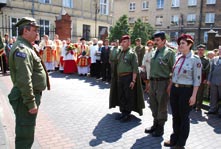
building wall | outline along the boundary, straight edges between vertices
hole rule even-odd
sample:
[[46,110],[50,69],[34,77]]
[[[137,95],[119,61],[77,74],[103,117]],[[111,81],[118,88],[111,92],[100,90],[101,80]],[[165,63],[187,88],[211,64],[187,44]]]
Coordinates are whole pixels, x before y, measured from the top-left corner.
[[[146,21],[149,23],[157,30],[162,30],[169,34],[169,35],[174,32],[177,32],[179,36],[182,33],[189,33],[193,35],[194,35],[195,41],[197,44],[200,43],[204,43],[204,32],[209,31],[211,24],[205,24],[205,13],[208,12],[215,12],[216,14],[215,19],[216,17],[215,23],[212,23],[213,27],[214,25],[214,30],[216,30],[220,32],[221,26],[221,12],[220,8],[221,6],[221,2],[220,0],[216,0],[216,4],[214,5],[208,5],[206,4],[206,0],[197,0],[197,4],[194,6],[188,6],[188,0],[180,0],[180,4],[179,7],[172,7],[172,0],[164,0],[164,7],[161,9],[157,9],[157,0],[115,0],[114,3],[114,23],[124,14],[126,14],[129,18],[133,18],[134,17],[136,21],[138,17],[139,18],[140,18],[144,21]],[[192,23],[192,24],[187,22],[187,14],[196,14],[196,22]],[[175,25],[171,23],[171,16],[173,16],[174,15],[178,15],[179,17],[179,24]],[[136,3],[136,7],[135,11],[129,11],[129,4],[130,2],[134,2]],[[142,2],[145,1],[149,2],[149,6],[147,10],[142,10]],[[161,16],[163,17],[161,25],[157,25],[156,22],[156,16]],[[200,5],[202,1],[203,3],[202,16],[202,22],[200,27]],[[146,17],[148,19],[142,19],[142,18]],[[133,26],[133,23],[130,24]]]
[[[41,19],[42,20],[49,20],[50,22],[50,38],[53,38],[54,34],[54,29],[56,28],[55,24],[56,16],[57,18],[60,14],[62,10],[62,0],[51,0],[51,4],[39,3],[38,0],[34,0],[33,4],[32,1],[28,0],[8,0],[7,5],[1,9],[0,18],[0,33],[3,34],[7,32],[11,35],[12,35],[11,26],[12,28],[11,18],[17,18],[19,19],[23,17],[34,17],[39,23]],[[96,36],[95,35],[95,12],[94,0],[73,0],[73,7],[75,8],[66,8],[65,6],[64,10],[71,16],[72,23],[71,30],[72,28],[71,34],[72,32],[72,40],[77,41],[82,35],[82,25],[84,24],[91,25],[90,36],[91,38]],[[109,15],[105,15],[97,14],[97,28],[100,26],[105,26],[109,28],[112,23],[112,4],[113,0],[109,0]],[[96,35],[98,38],[98,28],[96,31],[97,31]]]

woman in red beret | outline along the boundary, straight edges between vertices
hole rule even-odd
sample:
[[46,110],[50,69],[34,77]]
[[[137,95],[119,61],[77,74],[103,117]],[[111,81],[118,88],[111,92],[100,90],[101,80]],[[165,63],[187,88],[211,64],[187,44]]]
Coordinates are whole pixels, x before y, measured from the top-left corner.
[[176,146],[176,148],[184,148],[187,139],[189,134],[190,126],[189,118],[189,114],[191,110],[191,106],[195,105],[196,99],[197,91],[201,81],[201,65],[202,67],[201,61],[199,57],[193,54],[191,50],[192,47],[194,42],[192,37],[190,35],[184,34],[178,38],[177,42],[181,53],[179,57],[177,57],[177,59],[173,67],[172,75],[172,79],[170,95],[170,102],[172,111],[173,123],[173,132],[170,137],[169,141],[164,142],[164,146],[171,147]]

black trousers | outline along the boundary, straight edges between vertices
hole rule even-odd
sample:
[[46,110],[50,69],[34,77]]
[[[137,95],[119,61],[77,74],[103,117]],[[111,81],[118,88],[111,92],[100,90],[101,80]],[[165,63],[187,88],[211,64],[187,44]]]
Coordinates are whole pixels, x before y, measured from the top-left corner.
[[7,62],[6,55],[2,55],[1,57],[0,55],[0,63],[1,71],[4,73],[6,73],[6,70],[8,70]]
[[90,68],[90,75],[91,77],[95,77],[96,75],[96,63],[91,63]]
[[193,89],[192,87],[180,87],[178,88],[173,85],[171,89],[170,98],[170,102],[172,111],[173,123],[173,132],[169,140],[179,146],[185,146],[186,142],[187,139],[189,135],[190,125],[189,118],[189,114],[191,110],[191,106],[189,106],[189,100],[192,95]]
[[105,80],[110,81],[111,79],[111,68],[110,63],[102,63],[102,80]]
[[128,76],[119,77],[118,80],[118,91],[119,101],[120,111],[124,114],[130,114],[131,112],[134,108],[135,102],[134,104],[135,99],[134,101],[136,90],[136,86],[134,86],[133,91],[129,86],[132,80],[132,75],[126,75]]
[[100,78],[101,76],[101,61],[100,60],[96,60],[95,73],[96,78]]

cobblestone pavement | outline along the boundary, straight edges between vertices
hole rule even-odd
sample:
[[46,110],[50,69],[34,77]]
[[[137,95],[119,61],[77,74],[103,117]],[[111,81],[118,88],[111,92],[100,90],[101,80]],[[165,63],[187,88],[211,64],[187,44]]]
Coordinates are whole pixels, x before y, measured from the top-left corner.
[[[132,113],[133,117],[131,121],[127,123],[121,123],[114,119],[118,112],[118,108],[112,109],[108,109],[109,101],[108,102],[110,85],[94,78],[86,77],[80,77],[76,75],[67,75],[56,72],[50,73],[51,85],[51,91],[44,91],[37,122],[35,141],[32,149],[106,149],[158,149],[165,148],[163,145],[163,141],[169,139],[170,134],[172,131],[172,118],[170,112],[169,113],[168,120],[165,126],[165,132],[163,136],[164,137],[154,138],[144,133],[144,129],[152,125],[152,119],[151,112],[148,106],[148,102],[146,102],[146,107],[144,110],[144,115],[140,116],[136,113]],[[192,149],[221,149],[221,119],[217,118],[217,116],[209,116],[205,115],[204,110],[201,112],[191,112],[191,129],[190,134],[185,148]],[[4,76],[0,74],[0,149],[14,149],[14,117],[13,112],[8,102],[7,96],[12,86],[10,76]]]

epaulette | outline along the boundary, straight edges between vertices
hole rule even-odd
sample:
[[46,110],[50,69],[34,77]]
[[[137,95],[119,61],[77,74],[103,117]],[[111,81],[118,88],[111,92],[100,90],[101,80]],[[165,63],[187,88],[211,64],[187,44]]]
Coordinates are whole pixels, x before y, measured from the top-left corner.
[[23,48],[21,49],[25,48],[25,45],[23,43],[19,43],[18,47],[19,45],[19,48]]
[[194,54],[193,57],[199,59],[201,58],[197,55],[195,54]]

